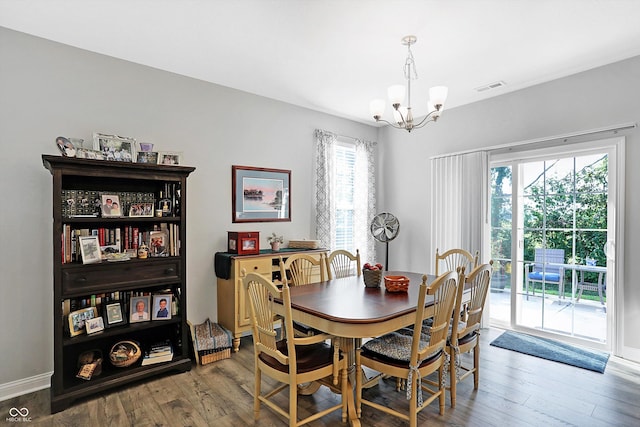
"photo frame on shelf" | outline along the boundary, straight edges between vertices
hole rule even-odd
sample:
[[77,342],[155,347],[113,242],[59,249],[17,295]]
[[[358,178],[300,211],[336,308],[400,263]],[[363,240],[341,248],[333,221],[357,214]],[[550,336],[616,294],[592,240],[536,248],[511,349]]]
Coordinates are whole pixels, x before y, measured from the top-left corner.
[[96,307],[87,307],[82,309],[71,312],[68,316],[69,330],[71,337],[86,333],[86,320],[98,317],[98,315]]
[[163,231],[151,231],[149,235],[149,255],[152,257],[161,257],[168,256],[169,253],[167,232]]
[[134,138],[103,134],[101,133],[93,133],[93,146],[94,150],[99,151],[103,154],[105,160],[128,162],[133,162],[136,157],[136,142]]
[[101,255],[101,251],[98,236],[93,235],[91,236],[78,236],[81,254],[83,264],[99,263],[102,260]]
[[56,144],[62,155],[66,157],[76,157],[76,153],[77,147],[67,138],[62,136],[56,137]]
[[251,222],[281,222],[291,221],[291,171],[287,170],[252,167],[232,165],[232,222],[236,223]]
[[150,202],[144,202],[142,203],[134,203],[130,205],[129,212],[129,217],[154,217],[154,204]]
[[151,320],[150,307],[151,309],[151,297],[148,295],[144,296],[132,296],[130,299],[130,323],[135,323],[149,321]]
[[122,325],[127,323],[127,318],[124,316],[122,304],[119,300],[114,302],[104,304],[104,323],[105,327],[109,328],[110,327]]
[[101,209],[102,217],[106,218],[109,217],[122,217],[122,211],[120,201],[118,195],[110,194],[101,194]]
[[158,162],[158,152],[144,152],[142,151],[137,153],[137,162],[140,163],[157,164]]
[[157,294],[153,295],[153,303],[152,320],[170,320],[172,316],[172,294],[168,293],[169,294]]
[[91,334],[99,332],[103,330],[104,330],[104,322],[102,317],[94,317],[96,318],[86,319],[85,323],[86,329],[87,334]]
[[168,165],[182,165],[182,158],[183,154],[182,152],[164,151],[159,151],[157,159],[157,164]]

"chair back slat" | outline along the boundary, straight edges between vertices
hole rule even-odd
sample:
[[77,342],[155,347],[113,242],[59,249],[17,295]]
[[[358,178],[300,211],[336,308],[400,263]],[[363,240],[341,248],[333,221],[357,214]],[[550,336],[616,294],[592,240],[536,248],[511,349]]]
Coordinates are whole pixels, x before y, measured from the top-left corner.
[[295,351],[291,352],[294,348],[288,349],[288,355],[283,354],[277,347],[277,332],[274,325],[274,318],[276,314],[273,308],[274,300],[278,299],[282,300],[285,311],[283,321],[286,332],[293,334],[293,326],[291,322],[291,311],[289,289],[285,283],[281,290],[264,276],[257,273],[249,273],[243,279],[249,298],[254,343],[257,351],[266,353],[275,358],[281,363],[292,367],[296,366]]
[[340,278],[352,276],[361,276],[361,265],[359,249],[356,249],[356,253],[354,256],[351,252],[340,249],[330,253],[327,259],[327,275],[329,280],[336,278]]
[[[428,286],[426,284],[426,276],[423,276],[423,281],[421,285],[416,313],[416,321],[414,325],[414,333],[413,337],[411,363],[415,365],[418,360],[422,360],[431,354],[444,349],[455,302],[458,284],[458,275],[455,271],[450,271],[438,277]],[[429,337],[429,345],[423,349],[419,349],[421,335],[426,312],[425,307],[426,294],[434,296],[434,308],[433,323],[430,328]]]
[[435,272],[436,276],[448,271],[457,271],[458,267],[464,267],[468,271],[477,266],[479,262],[479,253],[477,250],[474,256],[469,252],[463,249],[450,249],[441,254],[439,253],[439,249],[436,249],[435,266]]
[[325,270],[326,272],[325,262],[326,254],[321,253],[319,258],[315,258],[307,254],[300,253],[289,256],[285,262],[281,255],[280,260],[281,281],[291,286],[297,286],[309,284],[318,281],[325,281]]

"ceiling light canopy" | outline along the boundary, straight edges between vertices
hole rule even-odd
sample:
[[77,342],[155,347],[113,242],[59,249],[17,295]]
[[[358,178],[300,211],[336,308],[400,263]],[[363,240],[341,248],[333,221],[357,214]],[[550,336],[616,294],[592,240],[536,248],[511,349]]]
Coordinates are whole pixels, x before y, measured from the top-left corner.
[[[388,124],[395,128],[407,130],[409,133],[414,129],[423,127],[430,122],[435,122],[440,116],[447,98],[448,88],[444,86],[437,86],[430,88],[429,92],[428,113],[420,122],[415,123],[411,105],[411,80],[418,79],[415,63],[411,49],[411,45],[415,44],[417,40],[416,36],[409,35],[402,38],[402,44],[407,46],[408,52],[404,67],[404,76],[407,82],[407,86],[399,85],[395,85],[388,88],[388,95],[390,102],[394,109],[393,113],[394,117],[393,123],[381,118],[385,109],[385,101],[381,99],[376,99],[370,102],[370,110],[373,117],[377,122],[383,122]],[[407,104],[403,107],[405,93],[407,98]]]

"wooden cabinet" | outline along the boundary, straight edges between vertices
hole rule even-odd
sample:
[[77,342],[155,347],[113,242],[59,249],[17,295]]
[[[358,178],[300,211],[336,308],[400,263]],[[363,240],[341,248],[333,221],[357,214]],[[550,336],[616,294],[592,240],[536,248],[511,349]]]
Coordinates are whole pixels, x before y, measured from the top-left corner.
[[[53,176],[53,291],[54,371],[51,382],[51,413],[63,410],[75,400],[165,372],[190,370],[192,363],[189,356],[186,293],[186,204],[187,177],[195,168],[82,159],[42,155],[43,164]],[[107,242],[116,250],[129,249],[134,254],[143,237],[157,236],[159,232],[166,237],[162,251],[144,259],[135,257],[115,262],[83,263],[76,239],[85,232],[93,236],[108,232],[111,238],[118,237],[115,242]],[[143,354],[151,345],[168,340],[173,348],[173,360],[143,365],[143,356],[130,366],[118,367],[110,361],[109,352],[117,342],[132,341],[138,344]],[[72,334],[68,314],[80,308],[95,306],[97,315],[103,317],[106,329],[89,335],[81,329]],[[78,378],[80,355],[88,352],[102,355],[102,363],[89,380]],[[119,195],[121,217],[102,217],[98,205],[102,194]],[[172,316],[166,320],[148,320],[155,308],[154,295],[171,297]],[[147,316],[144,321],[129,322],[132,311],[129,302],[136,297],[148,298]],[[109,326],[105,306],[119,301],[123,321]],[[155,207],[162,193],[165,199],[171,188],[171,211],[156,216]],[[140,203],[147,203],[147,215],[136,215]]]
[[248,255],[216,254],[225,258],[224,262],[229,262],[228,277],[221,277],[218,273],[217,289],[218,323],[232,332],[234,344],[234,351],[239,351],[240,339],[243,333],[250,331],[251,327],[249,314],[250,310],[248,299],[242,283],[242,271],[259,273],[267,276],[271,276],[273,280],[280,280],[280,274],[279,262],[281,256],[285,261],[288,256],[300,252],[308,254],[316,258],[320,258],[321,254],[328,252],[324,249],[298,251],[287,250],[279,252],[273,252],[269,250],[263,251],[258,255]]

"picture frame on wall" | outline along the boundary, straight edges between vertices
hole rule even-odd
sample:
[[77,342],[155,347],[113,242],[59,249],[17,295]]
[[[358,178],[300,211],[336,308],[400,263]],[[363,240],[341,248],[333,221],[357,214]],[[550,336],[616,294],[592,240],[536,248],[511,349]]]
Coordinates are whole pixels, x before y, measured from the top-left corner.
[[291,170],[264,168],[232,165],[232,222],[236,223],[251,222],[281,222],[291,221]]
[[102,153],[105,160],[128,162],[133,162],[136,157],[136,141],[134,138],[103,134],[95,132],[93,135],[93,149]]

